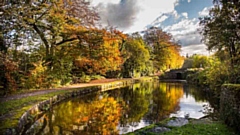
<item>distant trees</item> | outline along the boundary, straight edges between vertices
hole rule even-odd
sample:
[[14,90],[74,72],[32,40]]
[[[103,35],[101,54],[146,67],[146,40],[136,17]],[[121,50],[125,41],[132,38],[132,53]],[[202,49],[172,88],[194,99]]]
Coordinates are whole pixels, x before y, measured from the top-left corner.
[[180,54],[180,50],[181,46],[175,42],[173,38],[170,34],[165,32],[158,28],[154,27],[151,28],[145,31],[145,33],[143,37],[146,43],[150,48],[151,56],[151,60],[153,61],[154,69],[159,71],[160,70],[164,70],[174,68],[179,68],[182,66],[183,62],[183,58]]
[[210,66],[212,61],[211,59],[213,58],[207,56],[201,55],[195,54],[197,55],[193,55],[193,56],[189,58],[193,60],[193,68],[206,68]]
[[153,27],[144,31],[144,35],[142,37],[139,33],[135,33],[131,35],[129,35],[127,40],[125,43],[125,48],[128,54],[126,60],[124,64],[124,72],[128,71],[128,75],[136,73],[146,75],[163,71],[168,69],[179,68],[182,66],[184,58],[180,55],[180,45],[178,45],[170,34],[163,31],[159,28]]

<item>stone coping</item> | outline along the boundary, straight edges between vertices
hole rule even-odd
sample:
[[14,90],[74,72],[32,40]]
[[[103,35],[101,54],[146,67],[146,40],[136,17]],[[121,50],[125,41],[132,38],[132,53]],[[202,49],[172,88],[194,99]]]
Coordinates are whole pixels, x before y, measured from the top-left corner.
[[74,97],[91,93],[97,92],[110,90],[126,86],[130,85],[136,82],[137,81],[133,79],[131,80],[124,80],[113,82],[108,83],[97,86],[95,86],[83,88],[79,90],[73,90],[73,91],[62,94],[56,95],[52,97],[47,100],[41,102],[37,104],[36,104],[24,113],[20,118],[17,126],[10,129],[7,129],[6,134],[7,135],[25,134],[27,132],[28,128],[30,128],[32,124],[43,116],[43,114],[51,108],[56,104],[64,100]]

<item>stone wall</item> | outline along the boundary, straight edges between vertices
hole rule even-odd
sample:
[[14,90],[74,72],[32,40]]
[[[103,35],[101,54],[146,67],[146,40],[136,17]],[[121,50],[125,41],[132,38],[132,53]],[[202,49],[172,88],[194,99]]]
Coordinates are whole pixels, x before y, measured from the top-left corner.
[[66,99],[68,99],[77,96],[91,93],[101,91],[105,91],[118,88],[121,87],[127,86],[132,84],[136,81],[132,79],[130,80],[125,80],[108,83],[102,85],[90,87],[83,88],[85,89],[76,90],[63,94],[57,95],[52,97],[48,100],[43,101],[37,104],[32,107],[21,116],[21,118],[20,118],[17,126],[7,130],[6,133],[6,135],[12,135],[21,134],[25,134],[29,132],[28,130],[31,126],[33,124],[42,117],[44,113],[48,110],[54,105]]
[[220,99],[220,115],[222,120],[228,125],[232,127],[238,131],[240,134],[240,84],[225,84],[227,85],[223,85],[222,87]]

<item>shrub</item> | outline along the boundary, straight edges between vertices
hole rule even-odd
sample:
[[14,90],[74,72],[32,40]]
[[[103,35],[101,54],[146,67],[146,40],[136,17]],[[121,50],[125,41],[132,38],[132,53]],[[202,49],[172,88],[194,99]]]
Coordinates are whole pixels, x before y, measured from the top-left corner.
[[201,69],[201,68],[197,70],[195,69],[191,69],[187,71],[187,77],[188,82],[197,84],[204,87],[207,86],[208,86],[213,90],[220,90],[221,85],[225,83],[230,81],[230,72],[232,69],[225,65],[229,65],[226,63],[220,62],[219,60],[215,58],[213,63],[210,64],[209,67],[205,68],[206,69]]
[[91,77],[88,75],[84,75],[81,77],[80,78],[79,82],[82,83],[87,83],[91,81]]
[[225,84],[223,85],[222,86],[221,98],[220,103],[220,113],[221,118],[225,123],[231,127],[232,127],[238,131],[239,134],[240,132],[240,120],[239,122],[240,116],[240,109],[239,105],[240,101],[239,96],[240,98],[240,84]]
[[95,80],[104,79],[106,78],[100,75],[92,75],[91,78],[91,80]]
[[219,90],[221,89],[221,85],[229,81],[229,67],[225,66],[229,64],[225,63],[223,63],[219,61],[215,61],[215,64],[211,66],[211,67],[206,70],[206,80],[210,87],[210,89],[215,90]]

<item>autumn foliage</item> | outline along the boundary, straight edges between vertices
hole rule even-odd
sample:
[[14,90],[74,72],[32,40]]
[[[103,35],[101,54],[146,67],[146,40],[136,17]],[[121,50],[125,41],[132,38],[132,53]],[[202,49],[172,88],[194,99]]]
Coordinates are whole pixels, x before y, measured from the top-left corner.
[[74,83],[87,82],[100,76],[107,78],[126,77],[137,77],[154,74],[172,68],[180,68],[183,58],[179,55],[180,46],[175,42],[170,34],[165,32],[158,28],[152,28],[145,31],[143,36],[140,33],[126,34],[112,27],[108,27],[104,28],[99,25],[99,17],[97,11],[88,1],[82,0],[58,0],[44,1],[40,0],[28,1],[19,0],[21,1],[11,1],[5,2],[1,5],[0,28],[1,55],[6,55],[9,59],[4,60],[1,64],[4,72],[1,75],[1,82],[6,82],[7,79],[9,85],[1,85],[5,91],[14,91],[14,89],[34,89],[56,87],[63,85],[68,85]]
[[108,30],[104,29],[98,31],[100,36],[98,40],[99,42],[93,41],[96,39],[91,39],[87,41],[89,44],[85,46],[82,47],[82,51],[81,56],[79,56],[75,59],[74,64],[80,69],[84,72],[88,74],[100,74],[104,75],[109,71],[114,71],[121,70],[120,68],[123,62],[119,48],[122,43],[122,40],[126,37],[122,33],[116,30]]
[[[101,99],[95,98],[91,100],[93,100],[92,102],[78,101],[70,101],[62,104],[57,107],[55,113],[54,111],[52,115],[44,116],[49,120],[47,121],[52,121],[51,125],[49,126],[56,125],[60,127],[64,127],[64,129],[62,130],[69,131],[73,131],[74,134],[85,134],[83,135],[97,134],[106,135],[119,134],[117,127],[118,126],[121,115],[121,107],[119,103],[112,97],[103,96]],[[54,129],[52,129],[54,133],[58,133],[55,127]],[[63,110],[67,110],[68,111],[63,111]]]

